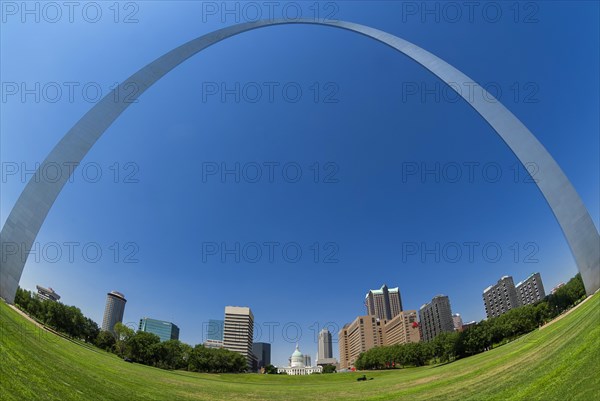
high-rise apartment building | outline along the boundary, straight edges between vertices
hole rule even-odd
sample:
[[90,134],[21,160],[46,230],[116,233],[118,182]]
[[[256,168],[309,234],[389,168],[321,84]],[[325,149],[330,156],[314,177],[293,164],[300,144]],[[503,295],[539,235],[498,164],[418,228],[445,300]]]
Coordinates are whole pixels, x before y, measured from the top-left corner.
[[402,311],[399,315],[388,321],[385,321],[383,327],[383,345],[388,346],[398,344],[415,343],[420,341],[421,339],[417,316],[417,312],[413,309],[408,311]]
[[138,330],[154,334],[158,336],[161,341],[174,340],[179,340],[179,330],[178,326],[170,322],[148,318],[146,317],[141,319],[140,320]]
[[113,292],[108,293],[106,303],[102,324],[102,330],[107,331],[114,333],[114,325],[117,323],[122,322],[123,318],[125,305],[127,301],[122,293],[115,291],[111,291]]
[[516,290],[519,301],[521,305],[527,305],[532,304],[541,300],[545,298],[545,293],[540,273],[533,273],[526,279],[520,282],[516,286]]
[[387,285],[383,285],[379,290],[370,290],[365,297],[365,303],[368,315],[374,316],[379,319],[386,320],[390,320],[399,314],[402,310],[402,305],[400,292],[398,287],[394,288],[388,288]]
[[450,332],[454,331],[454,326],[449,298],[444,295],[438,295],[433,298],[431,302],[423,305],[419,311],[422,340],[427,342],[432,340],[439,334],[443,332]]
[[373,316],[368,315],[357,317],[353,322],[344,326],[339,333],[339,337],[340,369],[347,369],[353,366],[360,353],[364,352],[374,347],[383,345],[382,322]]
[[257,343],[253,343],[252,352],[256,357],[257,361],[256,365],[257,369],[259,369],[271,364],[271,344],[267,343],[259,342]]
[[488,318],[499,316],[511,309],[518,307],[520,304],[519,300],[512,276],[504,276],[494,285],[486,288],[483,293],[483,298],[486,314]]
[[36,285],[38,297],[43,300],[48,300],[56,302],[57,301],[61,298],[52,288],[46,288],[39,285]]
[[333,358],[332,339],[331,334],[327,328],[323,328],[319,333],[318,338],[318,360],[321,360]]
[[252,352],[253,339],[254,317],[249,307],[226,306],[225,313],[223,336],[223,347],[231,351],[237,352],[243,355],[247,359],[248,369],[252,371],[256,358]]

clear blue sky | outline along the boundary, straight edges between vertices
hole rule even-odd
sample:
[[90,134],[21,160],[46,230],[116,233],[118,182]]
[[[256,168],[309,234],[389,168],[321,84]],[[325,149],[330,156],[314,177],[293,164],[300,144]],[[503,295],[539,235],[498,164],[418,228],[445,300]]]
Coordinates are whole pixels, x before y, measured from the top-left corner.
[[[125,322],[135,322],[145,316],[176,322],[181,330],[181,339],[191,344],[201,343],[203,322],[222,317],[225,305],[251,306],[263,341],[268,341],[268,327],[274,327],[273,363],[284,364],[298,340],[303,351],[316,354],[315,333],[323,326],[340,327],[364,312],[364,293],[385,283],[400,287],[405,309],[417,309],[439,292],[450,296],[452,308],[467,321],[485,318],[481,291],[505,274],[518,281],[539,270],[547,290],[577,273],[573,258],[547,204],[534,184],[524,182],[523,168],[515,182],[516,157],[470,106],[442,88],[438,80],[412,61],[381,44],[350,32],[315,26],[280,26],[249,32],[216,45],[187,61],[146,92],[105,134],[85,159],[87,176],[79,169],[60,195],[37,238],[45,254],[28,261],[20,285],[31,290],[38,284],[54,287],[65,303],[79,306],[86,315],[101,323],[106,293],[115,289],[127,295]],[[539,138],[570,178],[598,226],[599,216],[599,7],[595,2],[544,2],[535,7],[502,2],[497,23],[493,6],[475,8],[471,22],[468,9],[461,9],[461,18],[441,3],[427,3],[440,14],[412,14],[421,3],[338,2],[337,9],[321,5],[322,16],[335,11],[335,18],[366,24],[404,38],[432,52],[499,95],[500,100]],[[85,100],[81,89],[88,83],[88,101],[97,85],[107,94],[109,88],[173,47],[218,28],[235,23],[235,16],[204,15],[201,3],[155,1],[120,10],[117,24],[111,2],[103,3],[100,22],[87,23],[78,7],[70,24],[66,8],[56,24],[54,10],[40,10],[40,23],[18,10],[4,10],[1,37],[1,156],[3,168],[1,221],[2,225],[26,182],[8,172],[15,166],[32,169],[93,104]],[[251,245],[239,263],[203,252],[203,244],[222,243],[231,248],[236,244],[279,242],[271,264],[265,247],[258,263],[247,262],[256,255]],[[239,183],[229,174],[223,183],[218,175],[202,176],[213,165],[247,167]],[[410,243],[431,248],[438,244],[449,252],[441,257],[407,255],[402,248]],[[205,93],[215,84],[242,88],[240,101]],[[444,173],[438,183],[433,175],[402,177],[409,167],[434,168],[437,162]],[[98,243],[104,253],[97,263],[86,262],[82,254],[83,244]],[[40,82],[40,99],[10,95],[14,83],[32,88]],[[472,262],[464,251],[454,264],[453,243],[478,242]],[[53,263],[53,243],[78,242],[72,262],[61,244],[62,255]],[[303,254],[296,264],[282,257],[282,244],[298,244]],[[136,263],[123,263],[129,241],[137,244]],[[433,89],[442,97],[412,95],[407,89]],[[290,99],[300,86],[303,96],[294,104],[281,93],[286,84]],[[262,166],[264,174],[256,184],[248,181],[255,176],[254,162]],[[295,2],[308,18],[313,2]],[[72,103],[66,89],[69,82],[77,82]],[[261,100],[252,104],[257,84],[264,89]],[[295,174],[294,165],[303,171],[299,182],[288,182]],[[462,178],[452,183],[456,165],[461,166]],[[275,86],[273,102],[268,99],[267,82]],[[91,182],[98,165],[103,173],[98,182]],[[265,163],[275,163],[272,183]],[[469,181],[467,165],[479,163]],[[132,12],[138,23],[121,23]],[[54,103],[55,94],[55,82],[64,90]],[[252,17],[255,10],[244,9],[240,18]],[[335,104],[321,101],[334,91]],[[318,264],[313,261],[316,242],[320,250]],[[120,251],[115,264],[113,243],[118,243]],[[332,250],[335,263],[322,263]],[[122,182],[130,172],[138,183]],[[487,255],[482,255],[483,244],[492,244]],[[493,183],[498,165],[503,176]],[[315,184],[315,162],[321,174]],[[121,174],[114,183],[114,165]],[[282,165],[291,163],[284,178]],[[498,247],[503,254],[493,263]],[[319,103],[312,97],[319,88]],[[274,13],[281,16],[282,2]]]

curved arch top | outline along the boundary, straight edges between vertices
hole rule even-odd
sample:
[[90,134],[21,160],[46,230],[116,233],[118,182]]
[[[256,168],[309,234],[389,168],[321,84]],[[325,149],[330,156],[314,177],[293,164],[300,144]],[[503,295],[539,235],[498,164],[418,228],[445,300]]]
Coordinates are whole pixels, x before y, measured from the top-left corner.
[[[0,233],[0,296],[12,304],[26,260],[20,251],[30,249],[50,209],[73,171],[73,163],[79,163],[106,130],[131,103],[113,93],[129,88],[133,83],[140,95],[170,71],[195,54],[220,41],[244,32],[268,26],[288,24],[310,24],[334,27],[356,32],[383,43],[414,60],[448,84],[454,83],[461,87],[465,84],[473,85],[473,80],[438,57],[411,43],[388,33],[363,25],[341,21],[300,20],[270,20],[240,24],[223,28],[190,41],[174,49],[153,61],[135,73],[108,94],[82,117],[65,135],[53,149],[27,184],[10,213]],[[571,183],[553,158],[521,121],[480,86],[474,85],[477,89],[469,93],[470,98],[457,91],[491,126],[515,154],[521,163],[535,163],[538,168],[536,183],[552,210],[566,238],[584,282],[587,294],[591,294],[600,288],[600,236],[587,210]],[[42,172],[48,164],[64,168],[59,181],[44,182]]]

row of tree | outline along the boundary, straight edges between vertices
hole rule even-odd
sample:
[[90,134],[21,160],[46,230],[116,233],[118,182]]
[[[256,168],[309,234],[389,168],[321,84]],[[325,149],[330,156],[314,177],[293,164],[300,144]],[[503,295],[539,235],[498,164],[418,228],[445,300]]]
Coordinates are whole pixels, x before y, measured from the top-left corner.
[[131,361],[164,369],[183,369],[196,372],[219,373],[234,373],[243,372],[247,369],[246,359],[241,354],[224,349],[211,349],[198,344],[194,347],[177,340],[170,340],[161,342],[159,337],[151,333],[140,331],[136,331],[120,323],[116,324],[112,333],[107,331],[101,331],[96,323],[83,315],[79,308],[58,302],[41,299],[29,291],[18,288],[15,298],[15,304],[29,315],[47,326],[72,338],[82,340]]
[[17,290],[15,298],[15,304],[29,315],[50,328],[74,338],[80,339],[90,343],[94,343],[100,332],[98,325],[91,319],[84,316],[80,309],[74,306],[69,306],[59,302],[40,299],[29,291],[19,288]]
[[193,347],[178,340],[170,340],[161,342],[159,337],[151,333],[140,331],[135,331],[121,323],[117,323],[114,328],[114,335],[106,331],[102,331],[98,337],[97,346],[108,351],[113,352],[123,358],[139,363],[166,369],[183,369],[196,372],[219,373],[238,373],[246,370],[246,359],[241,354],[224,349],[215,349],[207,348],[202,345],[197,345]]
[[526,305],[513,309],[498,317],[484,320],[469,327],[461,332],[442,333],[429,342],[402,344],[390,346],[376,347],[361,354],[355,363],[356,369],[386,369],[446,362],[480,353],[507,342],[532,331],[556,317],[582,300],[585,296],[585,289],[579,273],[565,285],[544,299],[532,305]]

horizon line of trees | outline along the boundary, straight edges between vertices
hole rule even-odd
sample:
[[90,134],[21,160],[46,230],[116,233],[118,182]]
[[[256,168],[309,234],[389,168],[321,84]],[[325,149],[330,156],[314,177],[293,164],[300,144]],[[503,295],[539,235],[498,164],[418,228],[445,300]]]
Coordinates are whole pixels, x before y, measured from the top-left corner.
[[190,371],[206,373],[238,373],[245,372],[247,368],[246,358],[240,354],[223,348],[208,348],[201,344],[193,347],[178,340],[169,340],[161,342],[159,337],[155,334],[142,331],[135,331],[121,323],[117,323],[114,328],[114,335],[107,331],[102,331],[98,339],[97,346],[131,361],[164,369],[173,370],[181,369]]
[[362,370],[402,368],[406,367],[448,362],[480,353],[509,342],[524,334],[531,332],[580,302],[586,295],[581,275],[577,274],[565,285],[536,303],[522,306],[512,309],[500,316],[480,321],[460,332],[447,332],[439,334],[431,342],[410,343],[376,347],[360,354],[354,365],[358,369]]
[[15,305],[39,322],[53,329],[70,337],[82,340],[88,343],[94,343],[100,332],[100,328],[95,321],[83,315],[80,309],[74,306],[66,305],[60,302],[40,299],[36,294],[18,287],[15,297]]
[[101,330],[96,322],[89,318],[84,316],[80,309],[74,306],[69,306],[57,301],[40,299],[36,294],[18,287],[14,302],[18,307],[36,320],[56,331],[74,339],[78,339],[130,361],[169,370],[182,369],[190,371],[208,373],[236,373],[245,372],[247,368],[246,358],[238,353],[224,349],[217,349],[207,348],[200,344],[193,347],[178,340],[170,340],[162,342],[157,335],[142,331],[135,331],[121,323],[117,323],[112,332]]
[[[208,348],[200,344],[193,347],[178,340],[160,341],[159,337],[151,333],[134,330],[120,323],[115,324],[114,332],[104,331],[91,319],[83,315],[79,308],[54,301],[40,299],[37,295],[18,287],[14,302],[18,307],[43,324],[74,339],[78,339],[131,361],[164,369],[178,369],[206,373],[238,373],[247,371],[246,358],[238,353],[221,348]],[[480,321],[461,332],[442,333],[429,342],[411,343],[377,347],[360,354],[355,364],[356,369],[387,369],[447,362],[477,354],[503,344],[534,330],[578,303],[586,295],[581,275],[577,274],[567,284],[537,303],[516,308],[498,317]]]

